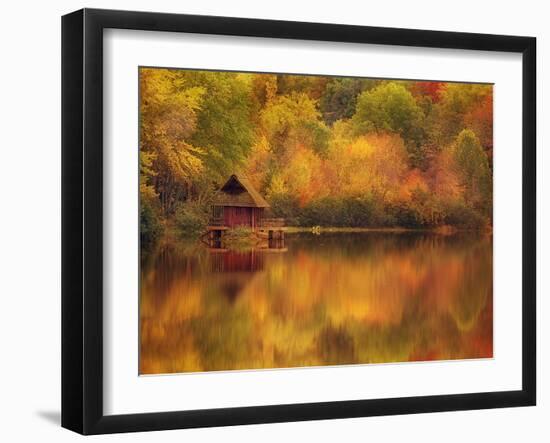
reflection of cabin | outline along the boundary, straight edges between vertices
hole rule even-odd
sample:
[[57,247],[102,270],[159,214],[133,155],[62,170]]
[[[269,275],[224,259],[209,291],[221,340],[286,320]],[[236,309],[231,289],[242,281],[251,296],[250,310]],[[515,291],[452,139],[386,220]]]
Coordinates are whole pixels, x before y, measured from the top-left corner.
[[210,255],[212,270],[215,274],[212,277],[214,282],[218,284],[221,292],[230,302],[234,302],[247,286],[254,278],[256,274],[264,269],[264,254],[255,250],[241,252],[233,251],[227,251],[224,253],[214,253]]
[[222,187],[216,196],[213,206],[213,221],[228,228],[233,228],[237,226],[245,226],[254,229],[261,226],[265,209],[270,207],[265,200],[254,188],[248,179],[241,175],[233,174]]
[[228,251],[223,254],[211,254],[211,258],[212,270],[215,272],[228,272],[232,273],[237,272],[256,272],[264,269],[264,255],[261,251],[255,250],[251,250],[249,251]]
[[266,212],[270,206],[245,176],[238,174],[232,174],[216,195],[212,207],[212,216],[207,231],[202,238],[208,236],[208,243],[211,244],[222,241],[225,231],[239,226],[249,228],[253,231],[254,235],[260,239],[284,240],[284,218],[266,218]]

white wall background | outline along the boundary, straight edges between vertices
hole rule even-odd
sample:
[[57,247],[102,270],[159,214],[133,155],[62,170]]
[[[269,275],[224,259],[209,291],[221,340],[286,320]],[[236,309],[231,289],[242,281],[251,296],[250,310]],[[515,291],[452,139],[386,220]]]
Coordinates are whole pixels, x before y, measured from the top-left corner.
[[[538,40],[539,227],[550,221],[549,179],[542,176],[542,171],[550,173],[550,157],[542,152],[547,122],[550,118],[550,88],[546,88],[542,78],[550,76],[550,31],[545,3],[537,0],[484,2],[468,0],[449,2],[422,0],[411,1],[363,2],[344,0],[330,2],[283,0],[269,2],[238,0],[206,0],[184,3],[156,0],[67,1],[34,2],[21,0],[3,3],[0,33],[0,304],[0,439],[7,442],[30,441],[76,441],[84,438],[59,427],[60,405],[60,15],[82,7],[143,10],[323,22],[536,36]],[[542,275],[550,264],[550,235],[541,232],[539,239],[539,406],[524,408],[357,419],[119,435],[95,437],[94,441],[168,442],[181,440],[239,442],[366,440],[383,441],[461,442],[466,441],[522,441],[544,442],[550,439],[550,385],[545,378],[550,369],[548,306],[544,296],[550,289],[550,276]]]

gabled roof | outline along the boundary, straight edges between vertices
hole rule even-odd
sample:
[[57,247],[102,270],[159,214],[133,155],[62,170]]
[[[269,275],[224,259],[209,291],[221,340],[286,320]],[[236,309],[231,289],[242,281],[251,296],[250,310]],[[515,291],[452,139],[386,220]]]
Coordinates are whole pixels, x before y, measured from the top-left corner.
[[241,174],[232,174],[227,181],[218,192],[214,200],[214,206],[230,206],[245,207],[268,208],[269,205],[253,186],[247,177]]

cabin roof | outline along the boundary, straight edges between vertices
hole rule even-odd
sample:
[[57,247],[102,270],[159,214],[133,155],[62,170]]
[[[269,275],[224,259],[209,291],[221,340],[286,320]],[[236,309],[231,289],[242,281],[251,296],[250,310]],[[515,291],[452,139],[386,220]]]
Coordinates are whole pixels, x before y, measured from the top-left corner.
[[214,206],[228,206],[241,207],[264,208],[269,208],[269,204],[266,201],[253,186],[249,179],[245,175],[235,173],[231,175],[218,192],[214,200]]

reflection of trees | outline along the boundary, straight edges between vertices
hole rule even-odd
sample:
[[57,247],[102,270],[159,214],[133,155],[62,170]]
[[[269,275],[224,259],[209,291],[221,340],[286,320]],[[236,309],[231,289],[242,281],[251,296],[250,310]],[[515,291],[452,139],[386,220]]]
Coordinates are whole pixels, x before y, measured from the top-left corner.
[[464,271],[462,277],[462,284],[456,288],[457,294],[454,298],[450,307],[450,311],[459,329],[463,331],[468,331],[475,327],[478,317],[485,306],[487,299],[492,293],[492,274],[485,271],[492,268],[492,258],[491,251],[484,248],[475,248],[466,255],[468,256],[464,261]]
[[431,235],[383,234],[326,235],[317,236],[288,236],[288,252],[284,254],[269,254],[260,259],[249,256],[210,256],[194,261],[189,257],[172,258],[163,272],[173,273],[162,278],[148,278],[151,271],[145,271],[141,310],[142,346],[142,371],[147,372],[169,372],[334,364],[388,362],[414,360],[486,357],[492,355],[492,239],[459,235],[448,237]]
[[249,366],[255,359],[256,350],[254,332],[251,318],[244,309],[232,309],[228,306],[221,310],[218,302],[214,309],[209,309],[199,318],[195,318],[191,323],[195,345],[201,356],[201,362],[203,370],[236,369],[244,369],[258,366]]
[[354,339],[345,328],[341,326],[337,328],[328,325],[321,331],[317,337],[317,346],[320,357],[325,364],[331,365],[356,363],[355,354]]

